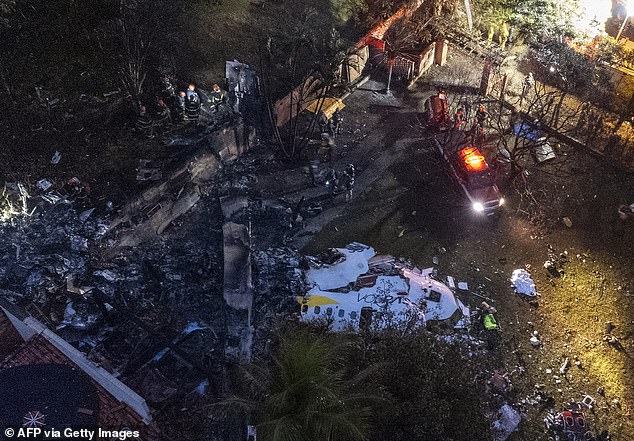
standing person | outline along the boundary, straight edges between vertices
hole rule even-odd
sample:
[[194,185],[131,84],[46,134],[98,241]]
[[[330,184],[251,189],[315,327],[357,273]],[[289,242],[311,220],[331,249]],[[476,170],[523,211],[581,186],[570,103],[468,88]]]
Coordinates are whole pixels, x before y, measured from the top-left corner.
[[501,49],[504,50],[509,37],[510,33],[509,27],[506,21],[503,21],[500,27],[500,33],[498,37],[498,39]]
[[492,22],[489,26],[489,28],[487,38],[487,47],[491,45],[492,43],[495,31],[495,27],[493,23]]
[[336,127],[334,119],[332,117],[328,120],[327,125],[327,132],[334,138],[336,134]]
[[318,121],[320,128],[320,133],[327,133],[328,129],[328,119],[325,113],[324,112],[320,112]]
[[222,91],[217,83],[213,84],[213,85],[209,100],[208,100],[211,104],[214,112],[217,112],[220,104],[224,103],[225,99],[225,95],[224,91]]
[[458,109],[455,114],[454,119],[454,127],[458,130],[463,130],[466,123],[466,120],[462,108],[458,108]]
[[169,109],[165,103],[162,99],[158,99],[157,104],[156,114],[155,121],[158,125],[162,126],[171,123],[171,114]]
[[321,133],[321,147],[322,157],[326,156],[328,163],[332,163],[332,158],[333,150],[335,146],[335,141],[334,136],[328,133]]
[[488,114],[484,105],[480,104],[478,110],[476,114],[476,118],[479,125],[483,128],[485,127],[486,122],[488,115]]
[[352,195],[353,189],[355,182],[355,169],[354,165],[349,163],[344,171],[345,183],[345,199],[347,203],[352,199]]
[[150,139],[154,138],[153,127],[153,122],[150,116],[147,111],[146,106],[140,105],[136,120],[135,125],[136,130],[147,138]]
[[532,72],[529,72],[523,83],[522,94],[521,98],[523,101],[523,99],[533,87],[535,83],[534,77]]
[[189,95],[186,105],[186,119],[189,121],[193,121],[195,125],[198,125],[198,122],[200,114],[200,110],[201,106],[200,99],[198,94],[194,92],[194,93]]
[[331,119],[332,119],[334,123],[335,135],[339,135],[341,131],[341,127],[343,122],[343,117],[338,107],[333,114]]
[[186,92],[184,91],[179,91],[177,99],[177,112],[178,118],[179,120],[183,120],[185,119],[186,111],[186,105],[187,101]]
[[197,89],[196,88],[195,84],[191,83],[190,85],[189,83],[186,93],[187,98],[189,99],[191,95],[196,94],[194,95],[198,95],[195,89]]

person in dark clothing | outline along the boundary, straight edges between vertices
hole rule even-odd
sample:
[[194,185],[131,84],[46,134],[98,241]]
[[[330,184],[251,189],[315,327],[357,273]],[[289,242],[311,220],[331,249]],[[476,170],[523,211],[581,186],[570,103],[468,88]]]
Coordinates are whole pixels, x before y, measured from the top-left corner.
[[348,203],[352,198],[352,193],[355,182],[355,168],[353,164],[348,164],[346,168],[343,173],[345,181],[344,183],[345,189],[345,199]]
[[332,156],[335,145],[335,141],[334,136],[328,133],[322,133],[321,137],[321,141],[320,156],[327,158],[328,163],[332,163]]
[[484,105],[480,105],[476,114],[476,118],[479,125],[483,128],[485,127],[486,122],[488,115]]
[[147,138],[151,140],[154,136],[153,129],[153,122],[145,106],[141,105],[139,108],[139,110],[135,124],[135,127],[138,132]]
[[329,121],[325,113],[321,112],[318,119],[319,124],[320,128],[320,133],[327,133],[328,129],[328,121]]
[[201,105],[199,95],[195,92],[190,94],[187,100],[186,105],[185,113],[187,121],[192,121],[196,126],[199,120]]
[[159,99],[157,102],[157,107],[156,111],[155,120],[156,125],[161,126],[168,125],[171,121],[171,114],[169,109],[163,100]]
[[334,132],[335,136],[340,134],[343,121],[343,117],[338,107],[333,114],[331,120],[333,121],[334,125]]
[[182,121],[183,120],[185,119],[186,113],[186,105],[187,101],[186,92],[184,91],[180,91],[177,98],[177,105],[178,105],[177,109],[178,119]]
[[460,108],[456,111],[454,118],[454,128],[458,130],[463,130],[465,125],[466,125],[466,121],[463,110],[464,109]]
[[225,93],[220,88],[218,84],[214,84],[211,92],[208,101],[211,105],[214,112],[218,111],[219,106],[225,102]]

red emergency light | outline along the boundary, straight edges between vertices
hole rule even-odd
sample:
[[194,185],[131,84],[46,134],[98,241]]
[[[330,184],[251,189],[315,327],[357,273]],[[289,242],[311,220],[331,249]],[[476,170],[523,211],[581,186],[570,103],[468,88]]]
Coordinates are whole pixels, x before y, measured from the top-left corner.
[[479,150],[475,147],[470,146],[463,149],[458,153],[460,157],[464,163],[466,170],[470,172],[481,172],[487,170],[488,168],[485,158]]

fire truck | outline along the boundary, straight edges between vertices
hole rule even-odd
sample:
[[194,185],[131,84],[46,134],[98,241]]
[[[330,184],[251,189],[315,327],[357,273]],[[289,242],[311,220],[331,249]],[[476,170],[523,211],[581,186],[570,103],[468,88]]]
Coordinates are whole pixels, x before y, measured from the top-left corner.
[[485,215],[494,215],[504,204],[504,199],[495,181],[494,175],[480,149],[469,142],[465,132],[459,131],[453,131],[433,137],[434,142],[451,169],[451,175],[462,190],[474,212]]

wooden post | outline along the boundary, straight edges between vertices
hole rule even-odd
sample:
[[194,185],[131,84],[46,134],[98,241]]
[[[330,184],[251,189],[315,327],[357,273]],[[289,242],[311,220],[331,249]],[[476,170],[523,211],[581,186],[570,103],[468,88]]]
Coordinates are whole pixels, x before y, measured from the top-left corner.
[[447,40],[438,40],[435,44],[435,51],[434,55],[435,59],[434,61],[436,65],[442,66],[446,64],[448,51],[448,44]]
[[484,66],[481,80],[480,89],[480,93],[482,96],[486,96],[490,93],[492,85],[492,80],[493,71],[491,63],[487,61]]

